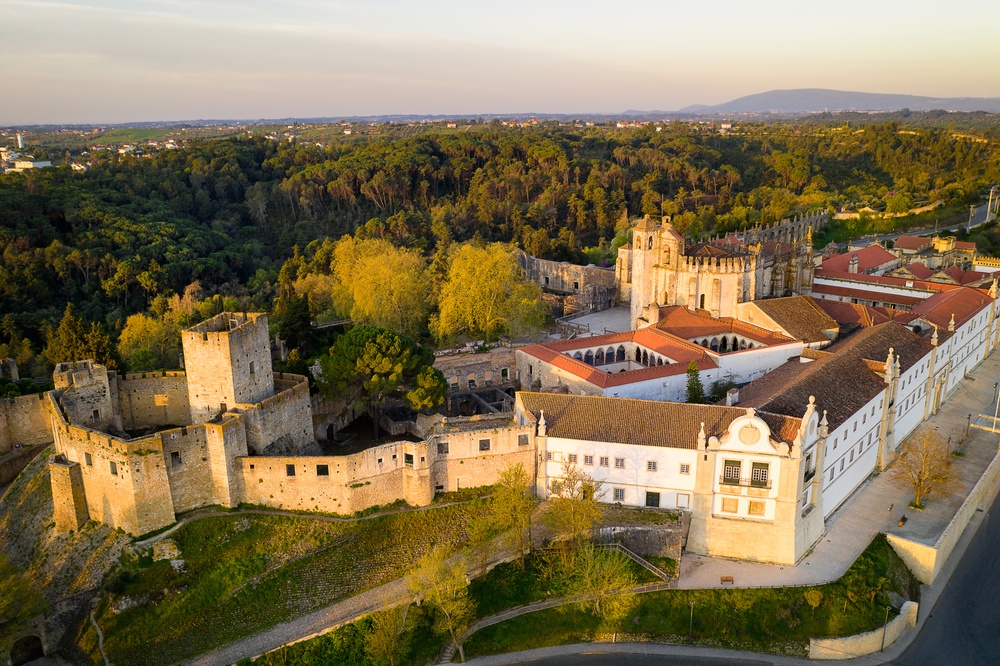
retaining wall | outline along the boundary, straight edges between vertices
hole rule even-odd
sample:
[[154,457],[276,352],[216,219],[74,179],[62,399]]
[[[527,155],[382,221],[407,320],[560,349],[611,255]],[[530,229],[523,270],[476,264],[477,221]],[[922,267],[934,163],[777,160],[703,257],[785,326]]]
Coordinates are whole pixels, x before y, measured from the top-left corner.
[[991,505],[1000,487],[1000,455],[996,455],[946,528],[933,545],[928,545],[892,534],[887,535],[888,541],[914,574],[922,583],[929,585],[933,583],[969,523],[979,508]]
[[[883,639],[883,627],[870,632],[841,638],[810,638],[809,658],[819,660],[831,660],[850,659],[880,651]],[[908,601],[903,604],[898,616],[891,620],[884,628],[884,645],[888,646],[895,642],[907,627],[916,626],[919,606],[916,602]]]

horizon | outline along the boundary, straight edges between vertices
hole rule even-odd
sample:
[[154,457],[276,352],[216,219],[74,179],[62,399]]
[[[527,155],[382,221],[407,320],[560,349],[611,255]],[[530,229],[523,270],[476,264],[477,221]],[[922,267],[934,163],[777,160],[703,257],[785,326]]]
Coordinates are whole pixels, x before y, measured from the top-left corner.
[[[5,126],[109,124],[222,120],[404,116],[620,115],[630,110],[670,113],[692,105],[713,105],[773,90],[819,89],[948,98],[999,98],[1000,89],[988,67],[1000,59],[1000,42],[969,33],[968,16],[985,26],[1000,16],[1000,6],[967,0],[943,9],[927,2],[878,4],[848,0],[835,10],[779,0],[752,6],[725,0],[707,12],[693,5],[665,6],[647,0],[614,12],[595,2],[536,4],[519,0],[496,9],[446,0],[415,6],[393,0],[370,3],[295,0],[279,8],[260,0],[135,0],[0,1],[7,25],[18,27],[0,43],[1,124]],[[660,26],[645,34],[643,26]]]

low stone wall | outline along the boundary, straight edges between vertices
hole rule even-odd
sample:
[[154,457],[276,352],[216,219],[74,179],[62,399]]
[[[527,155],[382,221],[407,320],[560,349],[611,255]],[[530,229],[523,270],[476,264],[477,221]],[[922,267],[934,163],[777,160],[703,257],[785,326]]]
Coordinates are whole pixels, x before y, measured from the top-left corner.
[[43,444],[35,447],[23,447],[14,449],[11,453],[0,455],[0,486],[8,483],[14,479],[30,462],[39,452],[45,448]]
[[600,528],[595,531],[596,540],[600,543],[619,543],[626,548],[641,556],[667,557],[679,562],[681,557],[681,524],[679,520],[675,525],[623,526],[609,526]]
[[888,541],[918,579],[926,585],[932,584],[977,510],[982,507],[991,505],[1000,487],[1000,455],[997,455],[986,469],[947,527],[932,546],[891,534],[887,535]]
[[841,638],[810,639],[809,658],[819,660],[832,660],[849,659],[878,652],[882,647],[884,630],[884,645],[889,646],[898,639],[907,626],[912,627],[916,625],[919,606],[916,602],[908,601],[903,604],[898,616],[891,620],[885,628],[880,628],[870,632]]

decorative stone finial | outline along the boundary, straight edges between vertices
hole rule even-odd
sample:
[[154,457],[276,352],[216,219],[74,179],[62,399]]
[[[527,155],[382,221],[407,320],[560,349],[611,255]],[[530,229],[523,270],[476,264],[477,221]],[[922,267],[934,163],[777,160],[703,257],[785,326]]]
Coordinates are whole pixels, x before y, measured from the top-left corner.
[[707,448],[707,435],[705,431],[705,425],[702,421],[700,429],[698,436],[698,446],[701,448]]
[[546,436],[547,426],[546,421],[544,415],[544,410],[541,410],[537,433],[538,436]]
[[939,343],[938,334],[938,329],[936,325],[935,325],[931,340],[931,344],[936,347]]
[[954,313],[952,313],[948,328],[949,332],[954,332],[955,330],[955,317]]

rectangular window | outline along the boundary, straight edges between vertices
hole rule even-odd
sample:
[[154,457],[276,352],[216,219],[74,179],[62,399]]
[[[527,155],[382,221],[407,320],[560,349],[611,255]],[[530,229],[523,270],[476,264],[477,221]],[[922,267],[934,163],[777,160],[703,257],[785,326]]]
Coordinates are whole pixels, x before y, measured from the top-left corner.
[[508,368],[502,368],[501,371],[501,379],[506,382],[509,378],[509,372]]
[[750,501],[748,508],[748,514],[752,516],[764,516],[765,510],[765,506],[764,502],[756,501]]
[[723,512],[730,513],[737,513],[739,504],[738,499],[734,498],[723,498],[721,507]]
[[84,456],[86,465],[91,466],[93,465],[92,461],[92,457],[90,453],[89,452],[85,452]]
[[855,454],[853,448],[850,452],[850,462],[853,462],[854,460],[854,456]]
[[171,466],[174,467],[181,465],[181,455],[179,451],[172,451],[170,454]]
[[650,472],[656,472],[657,470],[657,461],[647,461],[647,471]]
[[383,459],[381,458],[377,458],[377,463],[378,465],[382,465],[383,463]]
[[618,469],[625,469],[625,459],[623,458],[617,458],[616,456],[615,461],[615,468]]
[[839,464],[839,471],[843,471],[844,466],[845,462],[843,458],[841,458]]
[[326,464],[318,464],[316,467],[316,474],[319,478],[319,476],[329,476],[329,466]]
[[249,365],[249,374],[255,374],[255,362],[250,360]]
[[724,466],[723,483],[734,484],[739,484],[741,473],[741,465],[740,461],[732,460],[724,460]]
[[549,451],[547,451],[546,454],[546,460],[548,461],[552,461],[553,459],[553,452]]
[[605,456],[600,456],[599,461],[600,466],[605,467],[609,467],[609,457]]
[[681,463],[683,464],[680,464],[680,474],[685,475],[690,474],[690,465],[685,463]]
[[690,504],[690,495],[686,493],[678,493],[676,496],[676,507],[684,509],[689,508]]
[[491,448],[491,439],[479,439],[479,451],[489,451]]
[[645,507],[658,508],[660,505],[660,492],[651,492],[647,491],[645,497]]
[[437,453],[440,455],[447,455],[449,452],[449,442],[438,442],[437,447]]
[[769,480],[768,476],[769,472],[769,463],[753,463],[752,468],[751,485],[758,487],[769,487]]
[[594,457],[591,455],[585,455],[584,458],[584,464],[589,466],[593,466],[594,462]]
[[519,434],[518,437],[518,446],[525,446],[529,445],[529,436],[526,434]]
[[295,464],[286,464],[286,477],[293,477],[296,475]]
[[568,454],[568,462],[571,464],[576,464],[578,459],[578,455],[576,454]]
[[113,475],[117,476],[118,472],[117,471],[117,466],[116,462],[112,461],[109,461],[109,465],[110,473]]
[[613,488],[613,500],[616,502],[623,502],[625,499],[625,488]]
[[413,466],[414,460],[413,454],[405,453],[404,454],[404,464],[408,466]]
[[94,409],[92,415],[95,422],[100,420],[100,410],[98,409]]

